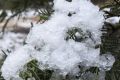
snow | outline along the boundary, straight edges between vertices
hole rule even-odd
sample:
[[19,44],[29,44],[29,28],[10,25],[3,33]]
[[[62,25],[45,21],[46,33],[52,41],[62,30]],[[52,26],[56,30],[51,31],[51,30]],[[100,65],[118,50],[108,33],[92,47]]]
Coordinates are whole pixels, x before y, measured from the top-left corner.
[[110,12],[110,8],[104,8],[103,11],[107,11]]
[[[95,49],[96,45],[101,43],[101,33],[100,29],[102,28],[104,21],[103,12],[99,11],[99,7],[93,5],[90,1],[86,0],[73,0],[72,2],[68,2],[65,0],[54,0],[54,8],[52,8],[56,11],[51,15],[51,17],[49,20],[42,24],[36,24],[31,30],[27,37],[26,44],[27,42],[27,44],[10,54],[6,59],[2,67],[2,75],[6,80],[10,80],[11,77],[18,78],[19,78],[18,74],[25,64],[32,59],[34,59],[38,60],[40,69],[49,69],[58,70],[64,75],[70,72],[76,68],[80,63],[84,63],[84,66],[96,66],[102,68],[106,68],[106,66],[112,66],[114,62],[115,61],[113,56],[109,54],[107,58],[111,60],[106,60],[103,54],[103,57],[100,56],[100,49]],[[67,41],[65,40],[66,36],[68,30],[75,27],[82,29],[83,32],[86,33],[89,31],[91,33],[93,40],[89,37],[82,42],[77,42],[74,40],[70,39]],[[70,16],[67,14],[71,14]],[[77,34],[79,37],[78,33]]]
[[[17,79],[15,80],[20,80],[19,73],[20,69],[21,71],[24,66],[24,64],[25,64],[31,60],[31,59],[30,55],[29,56],[28,53],[30,54],[32,51],[33,51],[32,47],[28,46],[25,46],[21,48],[13,53],[8,56],[10,57],[7,57],[6,62],[8,63],[3,63],[5,64],[1,67],[3,67],[2,70],[2,75],[4,75],[5,80],[10,80],[11,78],[11,76],[15,78]],[[22,54],[23,53],[25,54]],[[10,68],[7,68],[8,67]]]
[[106,18],[106,22],[110,23],[115,24],[120,22],[120,17],[111,17],[107,19]]
[[[23,43],[26,37],[26,35],[25,34],[17,33],[10,32],[6,32],[4,36],[2,36],[4,37],[0,39],[0,50],[2,50],[7,54],[9,54],[10,51],[10,53],[14,51],[20,47],[23,46]],[[1,54],[3,52],[1,51],[0,51]]]
[[100,58],[100,62],[98,62],[102,65],[100,65],[100,69],[104,70],[108,71],[106,70],[110,70],[115,61],[114,57],[111,55],[109,54],[111,53],[105,53],[107,54],[103,54]]

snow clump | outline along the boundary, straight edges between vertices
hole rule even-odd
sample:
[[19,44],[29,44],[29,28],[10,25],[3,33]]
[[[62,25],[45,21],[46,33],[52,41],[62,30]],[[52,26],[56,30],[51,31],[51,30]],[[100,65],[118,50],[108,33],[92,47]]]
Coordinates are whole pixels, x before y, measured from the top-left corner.
[[[108,62],[106,58],[100,56],[100,48],[95,48],[95,46],[101,44],[101,38],[100,40],[101,34],[103,32],[100,31],[104,23],[104,21],[103,12],[99,11],[99,7],[98,7],[94,5],[88,0],[72,0],[71,2],[66,0],[54,0],[54,6],[53,8],[55,11],[51,16],[49,20],[42,24],[37,24],[33,27],[28,35],[26,42],[27,44],[22,47],[9,55],[6,59],[2,67],[2,75],[6,80],[10,80],[11,77],[17,78],[17,80],[19,80],[20,79],[18,75],[19,71],[22,69],[25,64],[32,59],[36,59],[39,63],[39,68],[42,69],[49,69],[58,70],[64,75],[70,72],[79,65],[81,64],[79,63],[84,63],[84,66],[93,66],[102,67],[102,66],[105,68],[109,66],[110,67],[112,66],[115,60],[113,56],[107,56],[107,58],[112,62],[107,63]],[[83,41],[78,42],[72,39],[70,39],[66,40],[66,34],[69,29],[76,27],[74,28],[80,28],[87,38],[83,39]],[[90,35],[87,35],[89,31]],[[107,62],[106,63],[102,62],[103,61]],[[80,33],[79,36],[81,35]]]

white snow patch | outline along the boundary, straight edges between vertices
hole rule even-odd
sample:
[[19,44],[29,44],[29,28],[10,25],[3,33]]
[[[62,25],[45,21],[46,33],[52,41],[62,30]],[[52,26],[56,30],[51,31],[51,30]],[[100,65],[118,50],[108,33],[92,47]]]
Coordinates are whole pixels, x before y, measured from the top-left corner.
[[27,46],[25,46],[21,48],[8,56],[4,64],[4,66],[3,64],[1,71],[2,69],[2,75],[4,76],[5,80],[10,80],[11,78],[11,76],[17,79],[18,80],[20,80],[19,75],[19,71],[23,68],[25,64],[31,60],[31,56],[28,54],[31,54],[33,51],[33,47]]
[[0,39],[0,54],[1,53],[2,53],[1,49],[2,50],[7,54],[9,54],[9,51],[10,53],[14,51],[20,47],[23,46],[23,43],[26,37],[26,35],[25,34],[17,33],[10,32],[6,32],[3,37],[3,38]]
[[111,17],[107,19],[106,18],[106,22],[108,22],[114,24],[119,23],[120,21],[120,17]]
[[[101,42],[101,38],[100,40],[101,33],[100,29],[101,29],[104,22],[103,12],[100,12],[98,7],[93,5],[90,1],[86,0],[73,0],[72,2],[68,2],[65,0],[54,0],[54,8],[55,12],[54,13],[51,17],[50,20],[47,21],[43,24],[37,24],[33,27],[28,36],[26,41],[27,45],[24,46],[9,55],[5,61],[3,66],[2,67],[2,74],[5,79],[9,80],[11,76],[12,77],[18,77],[19,70],[31,59],[33,58],[38,60],[41,65],[40,64],[40,69],[45,69],[47,68],[55,70],[60,70],[61,73],[66,74],[73,70],[72,69],[77,67],[79,64],[80,63],[84,62],[85,64],[84,66],[99,66],[103,65],[103,69],[106,65],[109,65],[107,63],[103,64],[102,62],[104,61],[102,57],[100,57],[99,52],[100,54],[100,50],[99,48],[97,49],[94,48],[96,44],[100,44]],[[66,41],[65,39],[67,30],[74,27],[81,28],[85,33],[88,31],[90,31],[95,42],[89,38],[87,39],[83,42],[75,42],[74,40],[70,40]],[[109,63],[109,64],[111,67],[114,62],[114,57],[111,58],[111,55],[110,58],[111,59]],[[69,15],[70,13],[70,17]],[[9,64],[9,68],[8,66]]]

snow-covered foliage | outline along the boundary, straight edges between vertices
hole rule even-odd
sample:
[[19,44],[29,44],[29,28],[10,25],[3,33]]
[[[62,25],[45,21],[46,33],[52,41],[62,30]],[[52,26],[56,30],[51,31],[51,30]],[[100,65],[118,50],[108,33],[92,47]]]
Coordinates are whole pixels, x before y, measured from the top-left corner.
[[[44,23],[42,24],[37,24],[33,27],[28,35],[26,42],[27,44],[10,54],[6,59],[2,67],[2,76],[7,80],[11,80],[9,79],[13,78],[13,80],[19,80],[19,71],[23,69],[24,65],[28,62],[33,59],[36,59],[39,63],[39,68],[42,69],[48,69],[57,70],[64,75],[70,72],[72,72],[77,73],[78,69],[78,65],[83,65],[87,67],[93,67],[91,66],[99,67],[103,70],[109,70],[113,64],[115,60],[113,56],[109,54],[100,56],[100,48],[95,48],[97,44],[98,45],[101,44],[101,38],[100,40],[101,35],[101,31],[100,31],[103,25],[104,21],[103,12],[99,11],[99,7],[93,5],[90,1],[86,0],[73,0],[70,2],[66,0],[54,0],[54,8],[52,8],[56,11],[52,14],[50,19]],[[67,34],[68,31],[73,28],[76,28],[81,29],[82,33],[78,32],[76,32],[76,36],[79,37],[83,37],[84,39],[80,41],[78,42],[73,39],[70,39],[66,40]],[[83,36],[84,33],[85,37],[85,39]],[[76,68],[77,70],[74,69]]]
[[14,51],[24,45],[23,44],[23,43],[26,37],[26,35],[24,34],[18,33],[8,32],[4,34],[6,35],[2,36],[4,37],[0,39],[0,49],[1,51],[0,52],[1,56],[3,52],[7,54],[5,55],[8,55]]

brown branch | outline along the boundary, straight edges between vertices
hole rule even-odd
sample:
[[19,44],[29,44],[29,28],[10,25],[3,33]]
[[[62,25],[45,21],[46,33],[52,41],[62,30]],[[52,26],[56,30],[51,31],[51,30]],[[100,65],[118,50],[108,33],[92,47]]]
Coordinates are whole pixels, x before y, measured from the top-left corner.
[[119,6],[120,4],[118,0],[114,0]]
[[13,18],[25,10],[20,10],[22,11],[19,11],[14,14],[8,18],[2,28],[2,34],[4,35],[5,30],[9,21]]

